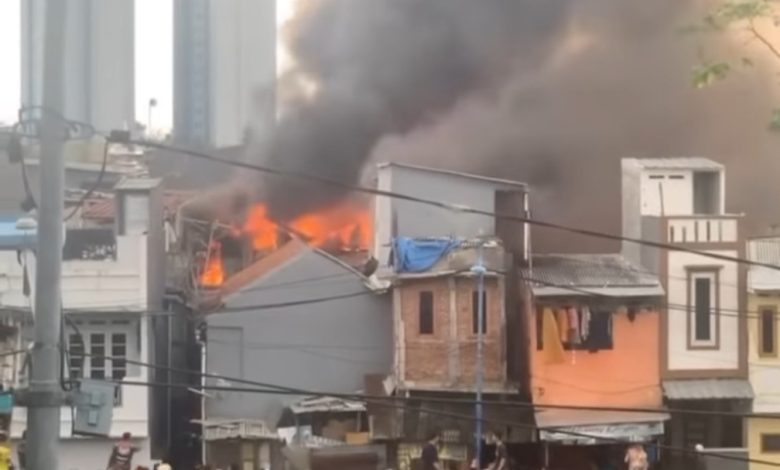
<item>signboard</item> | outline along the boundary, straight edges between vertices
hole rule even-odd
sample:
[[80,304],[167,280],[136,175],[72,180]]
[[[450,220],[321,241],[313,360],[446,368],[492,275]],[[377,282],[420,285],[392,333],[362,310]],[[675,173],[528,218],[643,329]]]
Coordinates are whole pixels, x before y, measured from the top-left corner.
[[540,441],[569,442],[584,445],[591,445],[609,443],[610,439],[631,442],[647,442],[652,440],[657,436],[664,434],[664,422],[660,422],[593,425],[562,427],[540,430]]

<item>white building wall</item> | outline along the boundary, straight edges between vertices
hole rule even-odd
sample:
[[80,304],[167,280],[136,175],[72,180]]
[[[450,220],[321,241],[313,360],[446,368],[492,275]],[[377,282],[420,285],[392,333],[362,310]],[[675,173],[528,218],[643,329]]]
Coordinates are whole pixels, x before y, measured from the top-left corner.
[[647,216],[660,216],[687,215],[693,213],[693,175],[692,171],[653,170],[641,172],[641,214]]
[[[668,252],[668,284],[667,289],[668,311],[668,367],[670,371],[722,369],[737,369],[739,365],[739,325],[737,315],[740,309],[739,300],[738,276],[739,270],[737,264],[688,253]],[[715,316],[718,328],[719,342],[717,349],[689,349],[688,344],[691,332],[688,327],[688,313],[685,307],[688,303],[688,268],[702,268],[711,267],[717,269],[719,276],[718,298],[720,315]],[[710,251],[710,252],[738,258],[739,253],[735,250]]]
[[[146,308],[146,258],[146,236],[142,235],[117,237],[117,259],[113,261],[67,261],[62,264],[62,300],[65,309],[73,309],[117,311],[138,311]],[[0,307],[31,308],[34,297],[35,262],[29,253],[24,256],[28,261],[28,277],[32,291],[29,298],[23,295],[23,268],[18,262],[16,252],[0,252]]]
[[[113,261],[67,261],[62,264],[63,308],[89,311],[73,319],[84,324],[82,333],[85,337],[92,331],[121,332],[127,334],[128,358],[149,362],[149,316],[138,313],[147,310],[147,238],[144,234],[117,237],[117,259]],[[141,450],[134,460],[134,464],[151,466],[149,432],[149,387],[123,385],[121,406],[115,406],[111,434],[113,439],[119,438],[123,432],[131,432]],[[104,470],[112,442],[105,439],[87,439],[71,435],[72,417],[70,408],[61,408],[60,468],[64,470]],[[23,269],[19,263],[15,252],[0,251],[0,308],[31,309],[35,290],[29,297],[23,296]],[[19,438],[26,427],[26,408],[15,408],[12,423],[12,437]],[[148,382],[151,376],[147,367],[128,364],[126,381]],[[27,256],[30,287],[34,289],[35,268],[34,258]],[[110,325],[111,320],[130,319],[131,325]],[[95,326],[90,322],[105,321],[105,325]],[[18,345],[23,346],[21,338]]]

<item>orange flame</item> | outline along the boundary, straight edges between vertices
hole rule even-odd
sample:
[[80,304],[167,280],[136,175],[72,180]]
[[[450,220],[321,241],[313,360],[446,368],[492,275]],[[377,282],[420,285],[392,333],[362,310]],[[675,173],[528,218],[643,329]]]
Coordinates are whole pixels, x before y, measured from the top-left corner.
[[[305,238],[310,243],[319,247],[332,244],[341,249],[364,249],[368,248],[372,234],[373,227],[369,212],[358,204],[353,202],[343,202],[312,213],[307,213],[291,221],[286,227],[290,231]],[[257,204],[251,208],[243,228],[245,232],[251,235],[255,250],[267,250],[277,248],[280,242],[279,237],[287,231],[268,217],[267,207],[262,204]]]
[[201,285],[205,287],[218,287],[222,285],[225,277],[221,253],[221,244],[217,242],[213,242],[209,248],[206,262],[200,278]]

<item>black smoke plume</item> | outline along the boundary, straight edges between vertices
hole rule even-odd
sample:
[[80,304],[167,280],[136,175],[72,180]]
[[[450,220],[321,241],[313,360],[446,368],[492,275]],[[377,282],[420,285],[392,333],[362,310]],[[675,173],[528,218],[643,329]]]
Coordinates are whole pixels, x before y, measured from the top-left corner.
[[[256,150],[264,164],[356,183],[368,162],[396,160],[524,180],[532,184],[534,207],[539,218],[618,233],[620,226],[620,157],[706,156],[727,164],[727,200],[732,211],[748,211],[756,228],[776,221],[774,200],[780,195],[780,187],[774,181],[780,167],[780,148],[765,128],[772,102],[770,83],[759,68],[705,90],[694,89],[690,79],[692,67],[710,52],[733,52],[724,37],[692,38],[681,33],[681,28],[702,16],[701,2],[686,0],[324,0],[311,2],[293,25],[288,43],[297,65],[295,72],[317,84],[314,96],[287,104],[287,111],[264,145]],[[270,177],[261,186],[275,216],[286,219],[343,196],[341,192]],[[550,246],[535,247],[554,250],[564,244],[580,250],[608,248],[591,240],[544,236]]]

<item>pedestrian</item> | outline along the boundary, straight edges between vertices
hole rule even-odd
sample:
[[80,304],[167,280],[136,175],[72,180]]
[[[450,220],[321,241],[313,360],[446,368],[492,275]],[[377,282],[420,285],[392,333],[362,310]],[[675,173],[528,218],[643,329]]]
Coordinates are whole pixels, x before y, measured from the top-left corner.
[[25,430],[22,434],[21,439],[17,447],[17,455],[19,466],[21,470],[26,470],[26,447],[27,431]]
[[444,470],[439,459],[439,445],[440,439],[438,433],[434,432],[429,435],[428,441],[423,448],[421,454],[422,470]]
[[495,456],[493,462],[488,468],[491,470],[510,470],[509,458],[506,446],[504,443],[501,435],[497,433],[492,433],[491,440],[495,447]]
[[107,470],[130,470],[133,456],[139,449],[132,444],[132,438],[131,433],[127,432],[123,434],[121,439],[113,446],[108,463]]
[[634,444],[627,449],[624,461],[627,465],[629,470],[648,470],[649,467],[648,462],[648,457],[642,445],[638,444]]
[[0,470],[9,470],[13,469],[13,466],[11,457],[12,453],[7,433],[3,431],[0,431]]

